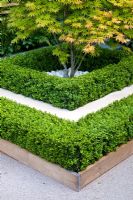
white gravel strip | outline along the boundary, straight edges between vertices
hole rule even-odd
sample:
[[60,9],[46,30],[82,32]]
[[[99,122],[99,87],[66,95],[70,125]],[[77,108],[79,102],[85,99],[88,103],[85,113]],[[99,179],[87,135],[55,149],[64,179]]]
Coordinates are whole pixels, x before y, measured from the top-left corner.
[[133,200],[133,156],[124,161],[90,184],[78,193],[49,178],[30,168],[7,156],[1,153],[0,160],[0,174],[1,172],[0,179],[0,200]]
[[[48,72],[46,72],[50,75],[60,77],[65,78],[65,71],[67,70],[63,69],[65,70],[59,70]],[[87,71],[76,71],[75,75],[73,76],[77,77],[82,75],[85,74],[90,73]],[[71,70],[71,68],[69,68],[68,71],[68,76],[70,76]]]
[[109,94],[104,97],[97,100],[89,103],[73,111],[70,111],[68,110],[55,107],[47,103],[45,103],[41,101],[35,100],[31,98],[26,97],[20,94],[17,94],[13,92],[0,88],[0,97],[4,97],[14,101],[21,104],[34,108],[43,112],[46,112],[56,116],[60,118],[72,121],[77,121],[81,118],[86,116],[86,115],[97,111],[107,106],[117,100],[120,100],[127,97],[132,94],[133,94],[133,85],[126,87],[120,91],[113,92]]

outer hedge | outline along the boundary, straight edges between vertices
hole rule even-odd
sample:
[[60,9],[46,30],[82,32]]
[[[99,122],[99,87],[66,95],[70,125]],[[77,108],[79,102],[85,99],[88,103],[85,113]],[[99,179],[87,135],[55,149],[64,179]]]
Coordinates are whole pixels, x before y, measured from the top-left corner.
[[101,69],[95,70],[88,74],[77,77],[70,79],[64,79],[57,77],[50,76],[46,73],[23,67],[17,65],[11,64],[10,58],[2,60],[0,68],[1,68],[1,79],[2,77],[1,85],[2,87],[35,99],[41,100],[45,102],[50,103],[58,107],[64,108],[72,110],[88,103],[92,101],[100,98],[112,92],[120,89],[133,83],[133,56],[129,56],[129,57],[116,64],[109,65]]
[[62,120],[54,116],[17,104],[16,103],[3,98],[1,100],[1,104],[2,108],[1,110],[0,133],[0,137],[4,139],[8,140],[51,162],[56,163],[62,166],[67,169],[75,171],[79,171],[83,169],[103,156],[109,152],[113,151],[120,145],[132,139],[133,139],[133,96],[131,96],[126,99],[116,102],[108,107],[94,114],[89,115],[77,123]]

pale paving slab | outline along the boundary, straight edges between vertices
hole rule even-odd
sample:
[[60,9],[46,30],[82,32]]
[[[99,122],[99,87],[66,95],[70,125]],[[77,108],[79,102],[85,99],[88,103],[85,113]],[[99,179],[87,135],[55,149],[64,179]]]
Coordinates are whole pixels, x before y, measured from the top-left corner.
[[56,116],[60,118],[73,121],[77,121],[81,118],[85,117],[86,115],[97,111],[107,106],[117,100],[120,100],[127,97],[132,94],[133,94],[133,85],[126,87],[123,89],[119,91],[113,92],[95,101],[89,103],[75,110],[71,111],[68,110],[55,107],[47,103],[29,98],[24,96],[20,94],[17,94],[13,92],[0,88],[0,97],[5,97],[18,103],[34,108],[43,112],[46,112]]
[[78,193],[71,190],[71,189],[67,188],[55,181],[26,166],[11,158],[1,153],[0,160],[0,171],[1,175],[0,184],[0,200],[133,200],[133,156],[124,161],[90,184]]

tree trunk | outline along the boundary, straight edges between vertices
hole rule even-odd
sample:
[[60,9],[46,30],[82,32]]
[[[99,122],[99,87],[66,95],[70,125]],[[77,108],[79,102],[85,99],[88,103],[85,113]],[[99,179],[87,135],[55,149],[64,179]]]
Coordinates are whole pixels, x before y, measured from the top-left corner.
[[64,69],[64,78],[69,78],[69,73],[68,75],[69,71],[68,69]]
[[71,68],[70,76],[71,78],[74,77],[76,71],[75,68]]
[[71,61],[71,68],[70,77],[74,77],[75,73],[75,61],[74,48],[73,44],[71,44],[71,55],[70,53]]

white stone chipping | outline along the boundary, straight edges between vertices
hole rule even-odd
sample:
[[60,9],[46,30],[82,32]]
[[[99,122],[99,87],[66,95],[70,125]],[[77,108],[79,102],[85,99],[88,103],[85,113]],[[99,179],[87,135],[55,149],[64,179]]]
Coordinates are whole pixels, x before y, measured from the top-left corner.
[[[65,77],[65,70],[55,70],[57,71],[46,72],[50,75],[55,76],[63,78]],[[79,76],[83,75],[89,72],[87,71],[77,71],[74,76],[76,77]],[[68,76],[70,76],[71,68],[69,68],[68,71]]]
[[9,91],[5,89],[0,88],[0,97],[4,97],[11,100],[21,104],[29,107],[34,108],[43,112],[49,113],[53,115],[55,115],[60,118],[72,121],[76,121],[75,122],[82,118],[91,113],[93,113],[107,106],[115,101],[120,100],[129,96],[133,94],[133,85],[126,87],[119,91],[113,92],[95,101],[89,103],[72,111],[55,107],[47,103],[45,103],[41,101],[35,100],[31,98],[26,97],[20,94],[17,94],[13,92]]

